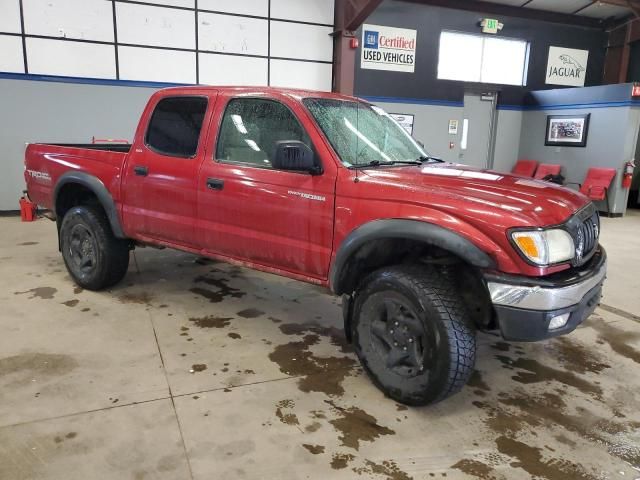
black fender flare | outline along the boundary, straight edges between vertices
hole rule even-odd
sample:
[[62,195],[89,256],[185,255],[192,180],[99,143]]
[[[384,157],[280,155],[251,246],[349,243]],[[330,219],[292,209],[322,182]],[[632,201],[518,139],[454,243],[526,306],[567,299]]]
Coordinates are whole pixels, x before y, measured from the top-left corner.
[[[115,204],[110,193],[102,181],[98,178],[85,172],[79,171],[70,171],[61,175],[55,186],[53,194],[53,204],[57,218],[58,217],[57,206],[58,195],[64,186],[70,184],[78,184],[88,189],[95,194],[106,214],[115,237],[123,239],[126,237],[122,228]],[[62,219],[58,218],[59,223]]]
[[481,268],[495,268],[495,262],[489,255],[466,238],[455,232],[435,224],[417,220],[397,219],[383,219],[369,222],[353,230],[344,240],[340,246],[330,270],[329,280],[331,290],[338,295],[345,294],[349,295],[353,292],[345,292],[345,279],[343,274],[346,266],[354,253],[362,246],[370,241],[385,238],[400,238],[421,241],[451,252],[471,265]]

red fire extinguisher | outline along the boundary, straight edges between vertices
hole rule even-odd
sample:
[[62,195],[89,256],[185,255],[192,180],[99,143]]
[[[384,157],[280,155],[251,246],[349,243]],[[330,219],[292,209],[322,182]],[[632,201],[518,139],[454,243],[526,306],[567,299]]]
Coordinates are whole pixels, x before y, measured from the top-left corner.
[[623,171],[622,182],[622,187],[626,189],[630,188],[632,181],[635,164],[631,161],[625,163]]

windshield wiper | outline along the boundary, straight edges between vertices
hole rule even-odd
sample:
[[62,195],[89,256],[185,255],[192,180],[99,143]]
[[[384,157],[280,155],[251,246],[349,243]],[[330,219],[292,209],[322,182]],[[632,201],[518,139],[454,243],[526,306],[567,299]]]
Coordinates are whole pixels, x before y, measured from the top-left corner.
[[429,155],[423,155],[425,156],[421,156],[416,160],[422,163],[427,162],[432,162],[430,161],[441,163],[445,162],[441,158]]
[[421,165],[423,161],[419,160],[397,160],[387,161],[373,160],[363,164],[352,165],[351,168],[365,168],[381,166],[386,166],[402,164],[407,165]]

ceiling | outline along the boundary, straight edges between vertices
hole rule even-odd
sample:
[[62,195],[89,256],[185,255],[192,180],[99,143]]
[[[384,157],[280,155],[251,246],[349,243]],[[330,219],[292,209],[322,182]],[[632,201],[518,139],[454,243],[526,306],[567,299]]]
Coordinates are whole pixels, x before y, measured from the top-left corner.
[[513,7],[558,13],[574,15],[602,20],[617,19],[623,18],[634,14],[634,10],[640,6],[637,2],[633,1],[620,0],[610,1],[584,0],[487,0],[491,3],[506,5]]
[[[615,28],[633,18],[640,18],[640,0],[402,0],[402,1],[482,13],[491,15],[527,18],[534,20],[609,30]],[[362,0],[378,3],[382,0]],[[359,0],[343,0],[351,3]]]

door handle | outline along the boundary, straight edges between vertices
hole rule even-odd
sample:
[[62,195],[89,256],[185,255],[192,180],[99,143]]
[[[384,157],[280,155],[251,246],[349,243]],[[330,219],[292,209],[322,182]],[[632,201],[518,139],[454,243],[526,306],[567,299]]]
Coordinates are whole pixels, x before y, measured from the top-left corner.
[[217,190],[222,190],[224,185],[224,181],[220,179],[211,178],[207,178],[206,184],[208,189]]
[[148,174],[148,167],[144,166],[134,166],[134,171],[135,175],[142,176],[147,176]]

